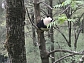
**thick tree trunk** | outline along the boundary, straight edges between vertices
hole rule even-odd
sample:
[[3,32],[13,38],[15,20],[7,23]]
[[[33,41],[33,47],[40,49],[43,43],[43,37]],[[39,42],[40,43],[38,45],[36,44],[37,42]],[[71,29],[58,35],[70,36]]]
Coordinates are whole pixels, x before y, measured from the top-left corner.
[[[42,63],[49,63],[49,57],[47,55],[45,42],[44,37],[44,32],[43,31],[38,29],[37,32],[38,36],[38,40],[40,52],[41,59]],[[41,19],[40,18],[40,10],[39,3],[40,5],[39,0],[34,0],[34,3],[35,15],[36,20],[37,24]]]
[[48,51],[47,53],[46,48],[44,37],[44,32],[40,31],[39,32],[38,35],[39,33],[39,39],[38,37],[40,44],[39,48],[40,50],[40,54],[42,62],[43,63],[49,63]]
[[6,0],[7,4],[6,9],[7,7],[6,12],[6,18],[7,32],[7,39],[6,46],[10,60],[10,63],[26,63],[26,58],[25,43],[24,28],[24,23],[25,15],[24,0]]

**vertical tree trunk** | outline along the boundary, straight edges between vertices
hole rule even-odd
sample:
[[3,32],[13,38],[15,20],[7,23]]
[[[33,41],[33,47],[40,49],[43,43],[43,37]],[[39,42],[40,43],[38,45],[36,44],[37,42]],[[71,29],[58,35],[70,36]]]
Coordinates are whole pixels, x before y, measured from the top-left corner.
[[82,26],[82,33],[84,33],[84,18],[83,16],[82,24],[81,28]]
[[[53,31],[53,27],[51,27],[50,32],[50,38],[52,43],[51,46],[51,51],[55,50],[54,49],[54,42]],[[52,63],[56,60],[55,59],[54,53],[51,54],[52,58],[51,60],[52,62]],[[52,9],[48,9],[48,14],[49,12],[50,17],[52,17]],[[53,0],[49,0],[49,4],[52,8],[52,4]]]
[[[72,25],[71,21],[68,21],[68,25],[69,31],[69,47],[71,47],[71,25]],[[72,14],[72,9],[69,7],[65,13],[68,19],[71,18]]]
[[71,21],[67,23],[69,23],[69,44],[71,48]]
[[[32,25],[32,30],[33,42],[34,46],[37,46],[36,39],[35,29]],[[34,14],[32,12],[31,18],[31,20],[34,24]]]
[[6,20],[7,34],[7,39],[6,46],[10,60],[10,63],[26,63],[26,58],[25,43],[24,28],[25,13],[24,2],[24,0],[6,0],[7,4],[6,9]]
[[[42,62],[43,63],[49,63],[49,57],[47,55],[45,42],[44,37],[44,31],[38,29],[37,31],[38,37],[39,47],[40,51],[40,55]],[[39,0],[34,0],[34,4],[35,14],[36,21],[37,23],[41,20],[40,17],[40,8],[39,3],[40,5]]]

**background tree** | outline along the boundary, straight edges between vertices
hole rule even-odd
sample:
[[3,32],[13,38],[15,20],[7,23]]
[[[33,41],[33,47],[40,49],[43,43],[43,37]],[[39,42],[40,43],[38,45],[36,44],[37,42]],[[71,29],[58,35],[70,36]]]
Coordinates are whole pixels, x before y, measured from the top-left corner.
[[[43,63],[49,63],[49,57],[48,59],[46,48],[44,35],[44,31],[43,31],[39,29],[37,29],[38,39],[39,47],[40,51],[40,55],[42,62]],[[35,14],[35,18],[37,23],[41,20],[40,13],[40,8],[39,4],[40,4],[39,0],[34,0],[34,4]]]
[[24,28],[25,22],[24,24],[25,17],[25,13],[24,0],[12,0],[14,1],[10,0],[6,0],[6,4],[7,2],[6,7],[6,20],[7,34],[7,40],[5,44],[6,49],[7,48],[9,59],[10,57],[10,63],[26,63],[26,58],[25,43]]

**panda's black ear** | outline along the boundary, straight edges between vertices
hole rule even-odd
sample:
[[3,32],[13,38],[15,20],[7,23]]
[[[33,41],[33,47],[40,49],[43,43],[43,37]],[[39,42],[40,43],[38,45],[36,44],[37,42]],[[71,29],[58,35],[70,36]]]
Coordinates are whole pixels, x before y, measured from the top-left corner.
[[50,17],[49,13],[48,15],[47,13],[47,17]]
[[47,16],[47,18],[49,17],[51,16]]

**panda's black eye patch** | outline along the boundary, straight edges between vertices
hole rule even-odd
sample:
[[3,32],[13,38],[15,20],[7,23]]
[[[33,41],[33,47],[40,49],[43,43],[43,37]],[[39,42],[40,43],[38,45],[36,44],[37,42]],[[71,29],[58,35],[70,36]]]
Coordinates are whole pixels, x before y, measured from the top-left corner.
[[53,20],[49,21],[52,22],[52,21]]

